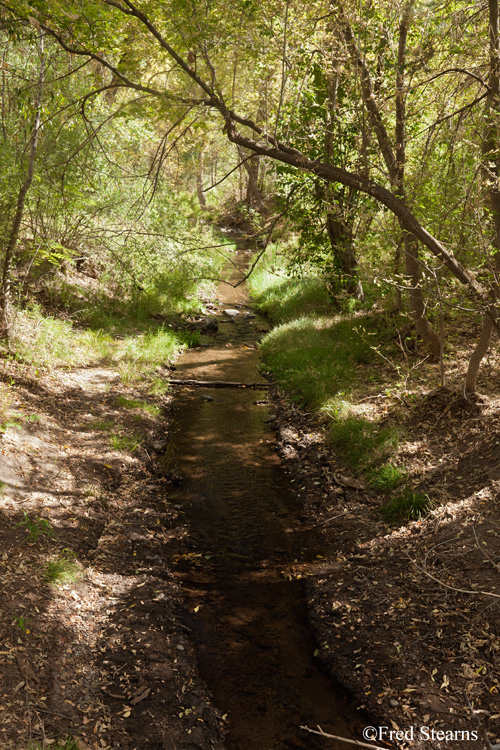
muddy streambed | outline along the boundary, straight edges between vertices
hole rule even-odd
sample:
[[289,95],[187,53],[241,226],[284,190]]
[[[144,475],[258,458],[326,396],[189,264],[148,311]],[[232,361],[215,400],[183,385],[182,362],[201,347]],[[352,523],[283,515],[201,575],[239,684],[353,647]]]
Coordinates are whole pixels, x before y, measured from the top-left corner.
[[[196,651],[200,675],[211,691],[217,708],[226,718],[226,750],[346,748],[330,739],[316,737],[299,728],[303,724],[345,737],[360,738],[361,717],[348,702],[342,691],[322,672],[314,653],[316,645],[307,622],[304,582],[287,574],[290,564],[314,559],[321,551],[319,538],[301,521],[301,506],[274,450],[274,437],[268,421],[267,389],[221,388],[177,388],[173,413],[172,436],[166,458],[181,480],[173,494],[185,517],[193,547],[179,563],[179,575],[190,608],[186,619]],[[258,371],[259,359],[257,343],[267,325],[261,317],[251,317],[245,290],[222,284],[219,290],[217,318],[220,330],[212,336],[203,337],[202,346],[188,351],[178,364],[176,378],[266,383]],[[243,268],[247,258],[242,250],[236,258]],[[240,313],[231,318],[223,311],[229,307]]]

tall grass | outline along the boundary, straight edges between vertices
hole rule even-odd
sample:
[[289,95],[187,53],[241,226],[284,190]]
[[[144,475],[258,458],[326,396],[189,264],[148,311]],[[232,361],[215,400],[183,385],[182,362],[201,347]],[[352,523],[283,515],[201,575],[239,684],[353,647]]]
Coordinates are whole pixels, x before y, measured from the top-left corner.
[[251,278],[250,285],[255,304],[277,325],[262,339],[261,346],[264,362],[277,382],[297,401],[306,407],[320,411],[330,417],[329,437],[337,452],[356,473],[365,475],[375,490],[388,493],[406,480],[404,471],[387,460],[397,451],[399,436],[395,427],[383,426],[357,413],[350,399],[355,400],[356,392],[366,392],[367,387],[380,381],[376,348],[390,347],[390,328],[382,312],[361,311],[356,314],[339,314],[321,279],[317,277],[287,278],[286,259],[271,251]]
[[293,319],[274,328],[263,340],[261,346],[264,362],[268,365],[277,381],[305,405],[318,409],[328,407],[328,403],[350,388],[359,375],[358,366],[369,364],[372,354],[369,346],[360,334],[359,329],[366,326],[358,320],[341,320],[334,316],[318,316],[313,314]]
[[330,413],[339,411],[339,400],[346,396],[359,379],[378,381],[377,368],[366,368],[376,358],[370,341],[378,345],[383,337],[380,316],[369,312],[343,316],[339,315],[322,279],[317,276],[287,277],[286,259],[272,250],[260,264],[250,279],[250,289],[257,307],[275,323],[275,328],[261,341],[264,361],[280,384],[304,405]]
[[[390,456],[397,447],[398,441],[398,433],[393,427],[385,426],[381,428],[378,424],[361,417],[350,416],[345,419],[331,422],[329,433],[331,441],[340,454],[351,467],[357,471],[366,471],[371,467],[379,465]],[[379,472],[376,476],[380,479],[384,474]]]
[[159,365],[167,366],[185,347],[198,344],[199,334],[188,332],[177,332],[172,328],[159,325],[149,321],[140,328],[136,322],[133,332],[128,319],[122,321],[123,334],[119,336],[100,330],[80,329],[70,321],[47,316],[39,304],[31,304],[28,309],[18,312],[12,344],[18,358],[35,366],[44,368],[98,365],[117,367],[124,381],[129,382],[151,376]]
[[17,356],[24,361],[37,366],[45,367],[85,365],[94,360],[102,360],[109,356],[113,347],[113,338],[102,331],[78,330],[70,321],[52,317],[46,315],[39,304],[32,303],[28,308],[17,313],[12,344]]

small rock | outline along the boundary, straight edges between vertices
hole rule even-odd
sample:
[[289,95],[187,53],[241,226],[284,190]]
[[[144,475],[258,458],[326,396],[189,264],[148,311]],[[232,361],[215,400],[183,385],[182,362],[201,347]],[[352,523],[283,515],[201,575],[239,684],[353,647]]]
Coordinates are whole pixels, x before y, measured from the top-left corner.
[[201,326],[201,330],[207,333],[214,333],[218,331],[219,326],[217,321],[213,318],[202,319]]
[[[156,451],[161,451],[165,449],[167,445],[167,441],[154,441],[152,444],[152,448]],[[154,486],[152,488],[156,489]]]
[[213,402],[215,399],[212,397],[208,395],[203,395],[199,398],[201,398],[201,400],[208,402]]
[[224,311],[226,315],[232,318],[237,316],[241,314],[240,313],[239,310],[228,308],[229,309],[225,309]]
[[395,699],[390,699],[390,705],[393,707],[395,707],[399,706],[399,702]]

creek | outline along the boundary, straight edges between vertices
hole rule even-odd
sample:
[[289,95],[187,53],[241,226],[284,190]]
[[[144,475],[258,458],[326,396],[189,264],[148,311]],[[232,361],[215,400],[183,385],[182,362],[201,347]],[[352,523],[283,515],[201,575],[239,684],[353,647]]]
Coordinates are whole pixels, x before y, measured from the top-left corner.
[[[179,576],[190,611],[186,619],[196,651],[199,673],[211,692],[217,709],[226,717],[227,732],[225,746],[229,750],[340,749],[348,746],[304,732],[299,726],[305,725],[348,738],[360,737],[362,718],[347,699],[345,692],[326,675],[314,653],[317,646],[308,623],[304,581],[288,575],[288,567],[295,561],[312,561],[321,550],[321,538],[304,523],[301,502],[282,468],[274,447],[275,438],[270,426],[267,388],[187,388],[178,388],[174,402],[172,431],[167,458],[180,478],[175,500],[184,515],[192,549],[179,564]],[[202,346],[187,351],[178,364],[175,378],[266,383],[259,373],[258,341],[269,324],[259,316],[252,317],[245,288],[220,284],[217,302],[218,333],[202,338]],[[248,253],[242,249],[234,258],[242,270],[248,264]],[[239,311],[231,318],[224,312],[227,308]]]

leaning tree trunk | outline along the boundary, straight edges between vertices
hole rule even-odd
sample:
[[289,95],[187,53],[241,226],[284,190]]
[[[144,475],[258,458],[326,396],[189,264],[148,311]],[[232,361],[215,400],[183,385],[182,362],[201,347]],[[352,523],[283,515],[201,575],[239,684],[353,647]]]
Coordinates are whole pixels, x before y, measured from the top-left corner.
[[477,380],[481,363],[488,350],[490,343],[494,326],[493,320],[486,315],[483,320],[483,325],[479,340],[469,360],[467,373],[465,381],[465,391],[466,395],[471,395],[476,392]]
[[40,31],[39,40],[39,72],[35,100],[35,116],[32,131],[27,171],[18,193],[15,213],[5,247],[2,270],[1,285],[0,314],[0,336],[9,339],[12,323],[12,301],[11,296],[12,262],[19,235],[20,228],[23,216],[26,197],[33,180],[40,127],[44,77],[44,51],[43,36]]

